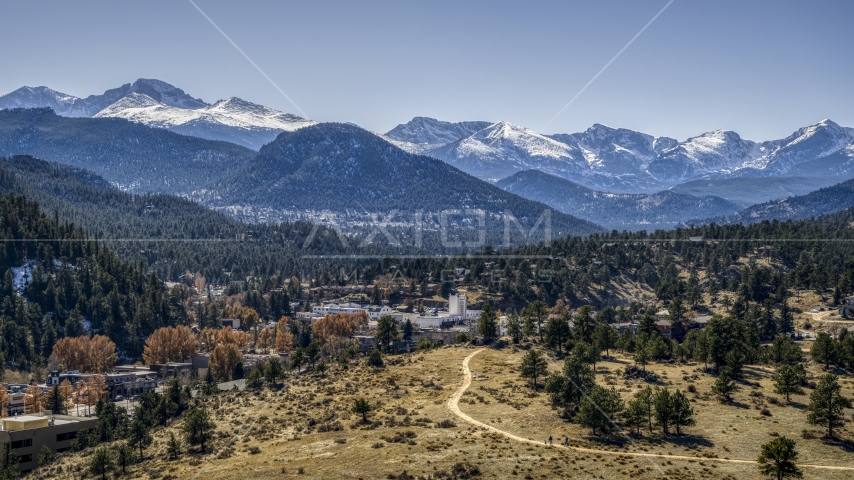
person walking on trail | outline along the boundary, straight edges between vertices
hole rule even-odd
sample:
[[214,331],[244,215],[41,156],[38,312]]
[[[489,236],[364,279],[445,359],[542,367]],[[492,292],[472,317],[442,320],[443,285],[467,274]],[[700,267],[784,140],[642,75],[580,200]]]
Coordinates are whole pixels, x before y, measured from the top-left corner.
[[549,445],[552,445],[552,441],[553,439],[551,435],[548,440]]
[[568,447],[568,436],[566,436],[565,439],[564,446],[567,447]]

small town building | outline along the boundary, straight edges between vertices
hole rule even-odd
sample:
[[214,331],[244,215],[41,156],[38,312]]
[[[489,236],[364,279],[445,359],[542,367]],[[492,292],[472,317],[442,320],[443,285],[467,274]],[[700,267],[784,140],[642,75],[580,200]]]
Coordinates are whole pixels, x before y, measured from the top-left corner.
[[89,418],[61,415],[54,415],[49,412],[42,412],[34,414],[10,417],[0,419],[0,444],[10,444],[13,451],[19,458],[18,470],[25,474],[38,467],[38,455],[43,446],[47,445],[52,451],[59,453],[68,450],[80,431],[96,428],[97,424],[97,418]]

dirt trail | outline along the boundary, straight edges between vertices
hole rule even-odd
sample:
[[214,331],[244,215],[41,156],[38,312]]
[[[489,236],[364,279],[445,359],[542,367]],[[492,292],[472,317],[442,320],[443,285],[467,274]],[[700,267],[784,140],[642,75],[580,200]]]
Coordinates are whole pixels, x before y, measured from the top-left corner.
[[[451,397],[448,403],[449,409],[457,416],[469,423],[476,426],[501,435],[513,440],[533,445],[546,446],[542,442],[528,438],[524,438],[496,428],[473,418],[461,411],[459,407],[459,402],[462,396],[472,383],[472,376],[468,361],[485,349],[479,349],[467,356],[462,362],[463,374],[463,382],[461,386]],[[585,453],[619,456],[648,457],[675,460],[686,460],[741,464],[756,464],[757,462],[753,460],[715,458],[647,453],[604,450],[593,449],[555,444],[551,448],[567,449]],[[799,464],[798,467],[833,470],[854,471],[854,467],[805,464]]]

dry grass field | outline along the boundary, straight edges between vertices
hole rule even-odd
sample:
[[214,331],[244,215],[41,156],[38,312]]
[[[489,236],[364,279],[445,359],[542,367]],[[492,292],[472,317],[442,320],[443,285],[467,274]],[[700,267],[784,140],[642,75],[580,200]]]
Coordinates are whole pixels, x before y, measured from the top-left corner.
[[[727,463],[726,459],[755,461],[760,445],[781,434],[796,439],[801,463],[854,468],[854,437],[849,429],[840,432],[841,441],[823,441],[821,430],[806,423],[806,395],[794,396],[791,405],[772,391],[770,369],[747,367],[745,379],[731,404],[722,404],[710,393],[713,377],[700,373],[700,365],[689,363],[652,364],[647,367],[658,375],[658,386],[697,391],[690,394],[698,425],[684,429],[681,436],[644,432],[640,438],[616,434],[606,438],[595,438],[577,424],[564,422],[549,405],[547,395],[533,392],[526,380],[519,378],[518,367],[525,350],[510,346],[500,349],[449,346],[428,352],[386,357],[389,365],[381,370],[360,366],[319,375],[310,374],[286,379],[285,389],[226,393],[217,397],[194,400],[212,410],[217,426],[215,440],[204,455],[195,447],[185,450],[178,460],[167,460],[166,445],[170,430],[179,436],[180,419],[155,434],[155,444],[146,451],[146,459],[128,470],[127,478],[196,479],[273,478],[597,478],[606,479],[761,478],[754,463]],[[598,382],[616,387],[626,401],[647,383],[622,377],[622,372],[632,360],[618,356],[598,365]],[[521,441],[491,430],[469,424],[450,410],[448,401],[463,384],[463,360],[474,353],[469,362],[473,380],[459,401],[460,411],[474,419],[530,442]],[[64,456],[40,474],[47,478],[81,478],[85,473],[86,452]],[[835,470],[804,467],[805,478],[841,479],[854,477],[854,470]],[[349,411],[355,398],[366,397],[374,408],[367,424]],[[854,397],[854,381],[844,376],[842,382],[846,396]],[[560,447],[566,436],[574,450]],[[810,375],[820,375],[820,367],[810,366]],[[558,370],[561,362],[550,359],[550,368]],[[551,434],[555,446],[542,444]]]

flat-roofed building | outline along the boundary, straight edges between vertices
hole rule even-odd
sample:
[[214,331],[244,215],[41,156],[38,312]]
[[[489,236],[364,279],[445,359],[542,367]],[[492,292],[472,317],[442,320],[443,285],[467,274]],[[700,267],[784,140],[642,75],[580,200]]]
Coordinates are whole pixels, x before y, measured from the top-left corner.
[[27,473],[38,467],[38,455],[43,446],[47,445],[53,452],[62,452],[69,449],[80,431],[92,429],[97,426],[97,418],[86,418],[62,415],[52,415],[49,411],[40,413],[4,418],[0,421],[0,444],[10,444],[13,451],[19,458],[18,470],[22,473]]

